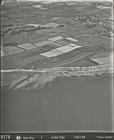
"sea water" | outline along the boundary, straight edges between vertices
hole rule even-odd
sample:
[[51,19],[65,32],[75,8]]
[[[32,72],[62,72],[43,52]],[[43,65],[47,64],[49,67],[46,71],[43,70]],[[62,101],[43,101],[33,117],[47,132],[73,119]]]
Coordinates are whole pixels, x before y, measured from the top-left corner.
[[2,130],[4,131],[17,132],[21,132],[25,131],[29,132],[62,131],[96,131],[94,130],[101,131],[110,131],[112,122],[112,111],[111,104],[112,99],[111,78],[110,76],[92,77],[86,77],[79,77],[61,78],[56,79],[51,83],[49,83],[40,89],[29,90],[23,89],[14,90],[7,87],[3,87],[1,95],[2,99]]

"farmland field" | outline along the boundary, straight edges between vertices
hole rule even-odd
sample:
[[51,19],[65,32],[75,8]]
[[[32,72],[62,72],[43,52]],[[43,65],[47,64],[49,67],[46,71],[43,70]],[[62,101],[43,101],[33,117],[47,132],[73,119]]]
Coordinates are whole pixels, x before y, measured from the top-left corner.
[[[90,52],[94,54],[95,53],[97,57],[102,53],[109,55],[112,50],[111,45],[111,41],[110,32],[112,32],[111,27],[111,3],[109,2],[106,9],[97,8],[105,3],[98,3],[100,2],[93,3],[89,2],[85,3],[84,2],[80,3],[81,2],[68,3],[64,2],[60,3],[51,3],[45,4],[47,3],[38,2],[34,3],[34,2],[27,3],[22,2],[13,6],[9,4],[2,5],[1,10],[2,11],[1,18],[1,29],[2,33],[1,40],[1,45],[5,47],[10,45],[8,44],[14,44],[14,47],[21,46],[22,44],[29,43],[32,45],[37,46],[35,49],[34,46],[31,50],[27,50],[28,45],[24,51],[17,54],[8,55],[10,56],[5,55],[2,59],[2,69],[21,68],[28,68],[28,62],[30,66],[36,66],[33,68],[41,67],[56,66],[56,60],[59,64],[59,61],[71,59],[81,53],[86,53]],[[59,56],[56,56],[50,59],[44,57],[40,57],[40,54],[44,53],[52,49],[64,46],[71,43],[82,46],[82,48],[69,52],[63,54]],[[39,48],[40,42],[44,41],[45,42],[51,38],[61,36],[64,38],[61,40],[56,41],[53,43],[51,43],[44,46],[44,45]],[[86,60],[86,63],[82,63],[83,60],[78,62],[80,66],[85,64],[85,66],[91,64],[90,60]],[[64,39],[70,37],[78,40],[77,42],[73,42],[70,40]],[[37,26],[39,25],[48,25],[42,28]],[[77,63],[75,59],[75,62],[71,62],[71,66]],[[48,28],[49,25],[53,26]],[[56,28],[55,25],[59,25]],[[88,59],[92,59],[89,57],[88,55]],[[27,62],[27,67],[25,63],[25,62]],[[34,7],[40,5],[36,8]],[[35,28],[34,25],[37,25]],[[43,9],[39,7],[45,8]]]
[[[111,43],[114,32],[112,28],[113,21],[111,15],[112,2],[95,2],[89,1],[83,2],[79,1],[71,2],[69,1],[44,3],[46,2],[20,2],[15,0],[15,5],[13,1],[3,3],[1,6],[1,48],[3,55],[1,55],[1,93],[2,101],[1,105],[2,113],[2,120],[1,129],[5,132],[20,132],[57,131],[112,131],[112,123],[113,119],[112,110],[112,81],[113,75],[109,74],[113,71],[113,65],[111,64],[111,68],[107,67],[111,63],[108,63],[113,49]],[[106,66],[107,69],[102,72],[99,66]],[[87,68],[89,70],[84,73],[83,68]],[[75,67],[73,72],[73,68],[68,71],[70,67]],[[61,75],[58,71],[62,68]],[[91,73],[90,66],[93,66]],[[101,63],[101,59],[106,61]],[[89,71],[91,75],[87,75]],[[98,59],[99,57],[99,61],[95,61]]]

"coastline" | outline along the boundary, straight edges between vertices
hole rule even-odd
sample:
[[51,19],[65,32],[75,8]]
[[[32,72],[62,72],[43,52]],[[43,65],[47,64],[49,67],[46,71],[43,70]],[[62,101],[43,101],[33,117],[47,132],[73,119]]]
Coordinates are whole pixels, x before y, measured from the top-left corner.
[[[29,88],[36,89],[34,88],[44,87],[46,83],[50,83],[51,82],[55,79],[61,77],[61,78],[66,77],[72,77],[89,76],[94,76],[92,77],[100,76],[104,76],[108,74],[112,74],[113,75],[114,70],[112,66],[113,65],[95,65],[97,66],[81,67],[63,67],[49,68],[45,69],[31,70],[21,70],[17,69],[13,70],[1,70],[2,74],[2,86],[7,85],[9,86],[9,88],[17,89],[29,87],[27,88],[31,89]],[[32,88],[31,86],[32,84]]]

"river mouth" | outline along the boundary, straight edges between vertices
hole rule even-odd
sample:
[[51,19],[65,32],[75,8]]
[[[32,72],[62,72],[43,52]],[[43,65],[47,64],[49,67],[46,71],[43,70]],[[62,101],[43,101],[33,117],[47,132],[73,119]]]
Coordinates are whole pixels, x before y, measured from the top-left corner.
[[15,90],[4,87],[2,89],[2,96],[3,100],[2,104],[3,108],[2,114],[3,118],[2,130],[6,132],[10,131],[11,132],[18,132],[27,131],[31,132],[46,131],[94,131],[111,131],[112,127],[112,106],[111,102],[112,98],[112,91],[111,84],[112,80],[110,75],[98,78],[94,77],[73,77],[67,78],[69,77],[59,78],[55,79],[51,84],[46,84],[42,89],[27,90],[21,89]]

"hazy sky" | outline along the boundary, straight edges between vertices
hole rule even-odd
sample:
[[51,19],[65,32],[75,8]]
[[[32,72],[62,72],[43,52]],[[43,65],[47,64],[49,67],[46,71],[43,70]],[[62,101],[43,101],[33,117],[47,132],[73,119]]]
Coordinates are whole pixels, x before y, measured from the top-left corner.
[[20,1],[44,1],[51,2],[49,1],[54,2],[52,1],[57,2],[62,1],[60,2],[65,1],[114,1],[112,0],[17,0]]

